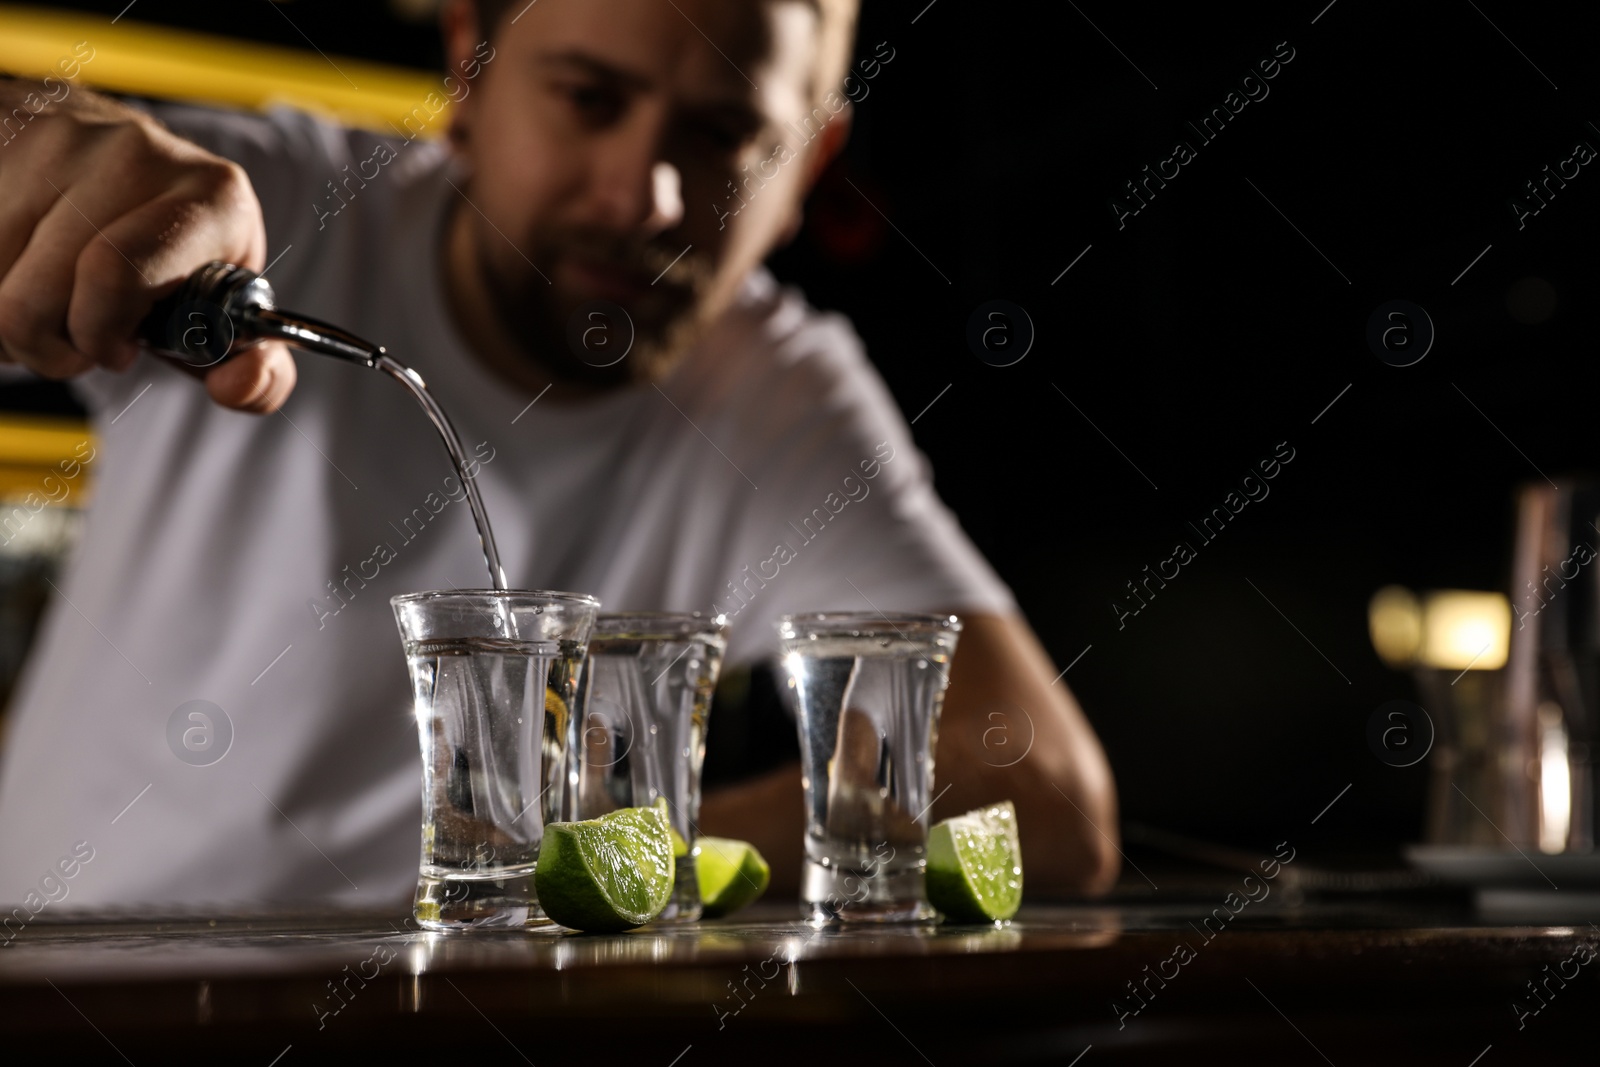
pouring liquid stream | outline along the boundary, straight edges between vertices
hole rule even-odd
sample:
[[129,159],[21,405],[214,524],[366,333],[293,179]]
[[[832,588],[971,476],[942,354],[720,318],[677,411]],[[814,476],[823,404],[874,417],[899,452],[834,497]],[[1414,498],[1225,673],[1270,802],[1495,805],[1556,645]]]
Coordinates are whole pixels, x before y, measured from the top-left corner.
[[[212,261],[196,271],[177,289],[158,301],[140,325],[138,338],[165,358],[194,370],[210,368],[266,339],[280,340],[298,349],[387,373],[412,395],[435,427],[460,480],[476,526],[492,587],[499,592],[508,588],[486,510],[473,475],[468,472],[468,455],[455,429],[419,374],[387,354],[385,349],[332,324],[277,307],[272,288],[261,275],[231,263]],[[504,608],[499,618],[507,637],[515,636]]]
[[423,409],[438,432],[464,490],[479,536],[485,563],[494,589],[502,591],[508,588],[486,509],[474,478],[467,470],[467,453],[455,429],[419,374],[391,357],[380,347],[371,365],[390,375],[406,389]]

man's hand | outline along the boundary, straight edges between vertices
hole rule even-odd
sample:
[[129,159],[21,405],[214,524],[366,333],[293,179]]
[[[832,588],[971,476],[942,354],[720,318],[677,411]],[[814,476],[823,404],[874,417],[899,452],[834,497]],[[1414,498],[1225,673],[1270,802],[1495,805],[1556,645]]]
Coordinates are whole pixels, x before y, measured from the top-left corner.
[[[935,804],[929,819],[936,821],[1009,798],[1016,805],[1023,857],[1025,894],[1047,897],[1103,894],[1115,883],[1119,866],[1117,806],[1114,783],[1101,746],[1064,683],[1051,684],[1056,672],[1028,625],[1017,617],[977,616],[965,618],[941,715],[935,759]],[[803,843],[803,801],[798,768],[792,767],[706,794],[699,824],[704,833],[752,841],[770,863],[772,893],[789,894],[798,890]]]
[[[171,134],[148,116],[82,90],[57,104],[46,100],[35,82],[0,80],[0,114],[34,114],[12,139],[0,145],[0,359],[20,363],[48,378],[69,378],[96,366],[125,371],[140,353],[134,332],[155,301],[175,290],[186,276],[212,259],[261,270],[265,261],[266,239],[260,206],[242,169]],[[253,347],[205,374],[208,392],[218,404],[246,411],[269,412],[282,405],[295,384],[295,365],[281,342]]]

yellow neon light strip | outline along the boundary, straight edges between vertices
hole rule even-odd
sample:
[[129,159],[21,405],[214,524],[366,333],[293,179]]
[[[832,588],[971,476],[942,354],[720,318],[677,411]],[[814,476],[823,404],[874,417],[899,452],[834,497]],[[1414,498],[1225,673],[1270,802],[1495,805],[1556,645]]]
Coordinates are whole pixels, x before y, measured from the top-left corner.
[[[82,66],[73,84],[111,91],[186,102],[258,109],[281,103],[326,115],[346,125],[391,133],[432,92],[444,99],[441,76],[344,57],[328,57],[292,49],[137,23],[131,17],[113,24],[104,17],[0,3],[0,72],[26,77],[62,76],[57,62],[74,59],[74,47],[86,40],[94,57]],[[438,135],[448,124],[441,120],[429,124],[428,135]]]
[[[0,416],[0,500],[7,501],[19,498],[30,492],[44,498],[53,492],[59,495],[59,483],[71,483],[71,496],[61,501],[78,506],[86,501],[91,463],[81,464],[82,458],[95,456],[96,441],[87,424],[80,419],[6,414]],[[76,476],[66,479],[60,463],[79,461]],[[42,479],[53,474],[55,481],[46,486]]]

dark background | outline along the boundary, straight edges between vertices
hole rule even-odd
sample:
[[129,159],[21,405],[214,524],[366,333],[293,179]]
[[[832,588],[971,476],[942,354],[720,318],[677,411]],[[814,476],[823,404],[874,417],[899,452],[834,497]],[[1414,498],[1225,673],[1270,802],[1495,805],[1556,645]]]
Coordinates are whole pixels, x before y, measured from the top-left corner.
[[[896,51],[859,105],[851,145],[811,202],[806,233],[773,264],[821,306],[849,313],[936,468],[938,489],[1013,588],[1060,669],[1086,650],[1067,677],[1110,751],[1126,819],[1238,845],[1277,841],[1354,783],[1320,827],[1327,845],[1376,846],[1419,838],[1426,767],[1389,768],[1366,747],[1366,718],[1386,699],[1416,697],[1410,678],[1379,663],[1366,636],[1366,602],[1380,585],[1506,589],[1514,486],[1593,469],[1594,315],[1600,165],[1590,163],[1521,232],[1507,201],[1582,140],[1600,149],[1593,49],[1600,16],[1569,4],[1531,8],[1498,0],[1403,6],[1366,1],[1171,6],[866,0],[858,55],[885,41]],[[271,4],[142,0],[124,17],[427,68],[440,62],[433,25],[400,21],[381,0]],[[1405,369],[1382,363],[1364,340],[1369,313],[1396,297],[1424,306],[1438,332],[1427,358]],[[986,365],[966,345],[967,317],[996,297],[1024,307],[1038,335],[1026,358],[1009,368]],[[1214,142],[1204,146],[1181,124],[1208,111],[1282,40],[1296,55]],[[1211,545],[1187,531],[1284,440],[1296,457]],[[1120,231],[1107,201],[1184,138],[1199,156]],[[1199,557],[1120,631],[1110,601],[1184,539]],[[54,386],[0,396],[13,407],[61,405]],[[115,15],[126,0],[58,5]]]

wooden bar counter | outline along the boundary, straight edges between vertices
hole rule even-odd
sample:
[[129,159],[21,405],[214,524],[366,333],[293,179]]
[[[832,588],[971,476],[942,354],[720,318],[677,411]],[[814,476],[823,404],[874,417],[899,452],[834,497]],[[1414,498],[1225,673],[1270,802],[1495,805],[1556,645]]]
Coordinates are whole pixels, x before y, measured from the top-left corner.
[[767,902],[727,920],[598,936],[555,931],[433,934],[413,930],[402,915],[239,916],[158,921],[105,915],[53,918],[47,910],[0,949],[0,1044],[6,1062],[247,1063],[283,1067],[318,1062],[610,1064],[682,1067],[719,1063],[872,1064],[1112,1063],[1445,1064],[1596,1063],[1600,931],[1591,925],[1504,925],[1479,920],[1464,897],[1402,896],[1251,905],[1219,930],[1207,903],[1141,901],[1095,906],[1031,906],[1007,927],[812,928],[796,920],[794,905]]

